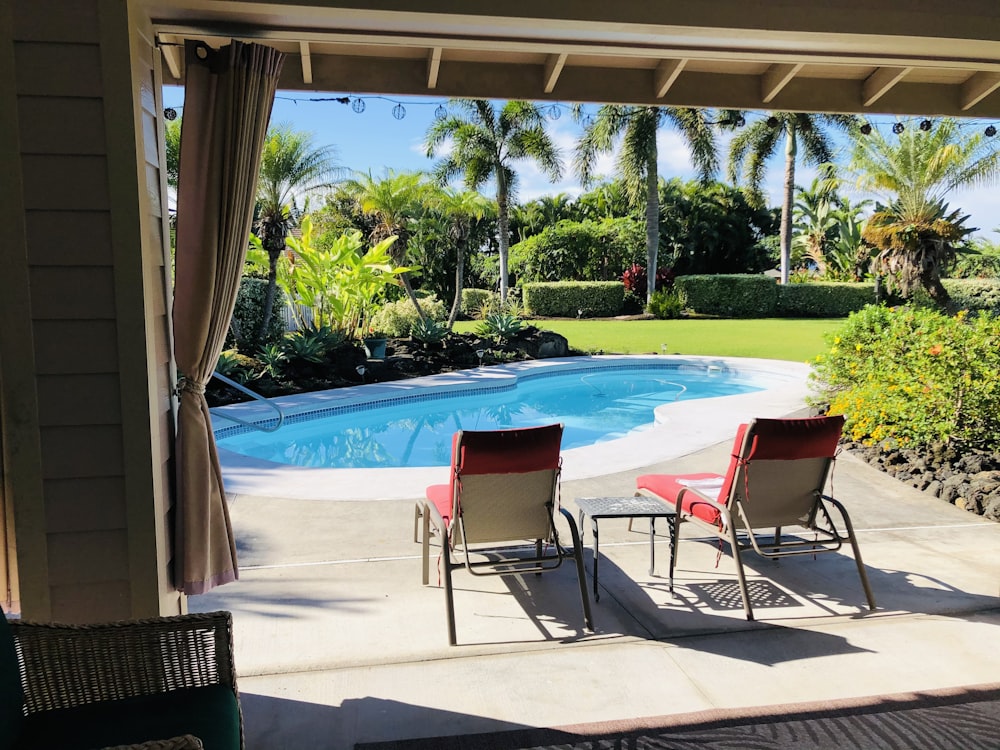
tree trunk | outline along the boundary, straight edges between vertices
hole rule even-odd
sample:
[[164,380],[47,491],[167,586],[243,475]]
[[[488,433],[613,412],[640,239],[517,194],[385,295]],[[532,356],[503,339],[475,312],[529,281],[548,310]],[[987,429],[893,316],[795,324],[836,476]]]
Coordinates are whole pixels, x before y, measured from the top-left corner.
[[780,227],[781,284],[789,284],[791,252],[791,224],[795,183],[795,163],[797,152],[797,142],[794,122],[787,122],[786,127],[786,138],[784,188]]
[[275,251],[269,247],[265,248],[268,253],[269,259],[268,282],[266,290],[260,329],[259,329],[257,338],[258,342],[263,342],[267,333],[273,309],[273,305],[276,294],[277,283],[276,279],[277,273],[277,267],[281,250],[284,246],[284,236],[281,239],[282,248]]
[[508,201],[507,187],[501,175],[498,174],[498,190],[497,194],[498,210],[498,240],[500,269],[499,270],[499,284],[501,305],[506,303],[508,294],[508,264],[509,230]]
[[456,266],[455,295],[447,323],[448,330],[451,331],[457,318],[457,316],[461,311],[462,297],[464,274],[464,267],[465,243],[463,239],[456,243],[457,251]]
[[654,140],[648,159],[646,170],[646,188],[647,188],[645,217],[646,223],[647,277],[647,292],[646,303],[650,302],[655,291],[658,259],[659,231],[658,161],[658,151]]
[[428,318],[422,309],[409,281],[409,273],[401,273],[400,278],[405,292],[415,309],[421,322],[426,323]]

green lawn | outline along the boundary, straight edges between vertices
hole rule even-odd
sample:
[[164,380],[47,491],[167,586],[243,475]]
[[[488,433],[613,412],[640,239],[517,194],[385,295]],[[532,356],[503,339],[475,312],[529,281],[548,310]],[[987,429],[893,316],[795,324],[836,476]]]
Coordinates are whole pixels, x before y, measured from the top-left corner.
[[[601,319],[572,320],[552,319],[529,321],[540,328],[554,331],[566,337],[571,347],[580,351],[629,354],[658,353],[756,357],[805,362],[828,349],[823,334],[836,330],[844,323],[845,319],[753,319],[747,320],[717,319],[643,320],[625,321]],[[470,332],[479,324],[475,320],[456,323],[456,332]]]

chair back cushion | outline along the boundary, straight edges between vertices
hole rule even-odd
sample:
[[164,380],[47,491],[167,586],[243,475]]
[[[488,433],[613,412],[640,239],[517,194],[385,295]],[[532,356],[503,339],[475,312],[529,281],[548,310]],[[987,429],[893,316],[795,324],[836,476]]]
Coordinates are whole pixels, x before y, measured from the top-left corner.
[[23,709],[24,697],[21,683],[20,670],[11,629],[1,609],[0,612],[0,749],[7,750],[15,746],[23,720]]
[[843,416],[794,419],[756,419],[739,435],[722,495],[734,513],[734,522],[739,527],[746,526],[735,511],[737,500],[747,515],[751,526],[761,528],[810,522],[825,484],[836,452],[844,421]]
[[537,427],[490,431],[460,431],[453,440],[452,492],[460,507],[465,543],[496,542],[549,537],[559,472],[562,424]]

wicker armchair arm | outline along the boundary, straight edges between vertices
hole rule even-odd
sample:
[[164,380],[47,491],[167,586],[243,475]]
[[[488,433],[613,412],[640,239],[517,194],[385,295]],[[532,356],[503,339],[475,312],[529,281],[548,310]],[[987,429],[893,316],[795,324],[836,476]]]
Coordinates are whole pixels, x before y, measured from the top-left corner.
[[221,684],[235,688],[230,612],[213,612],[95,625],[62,625],[10,621],[17,655],[20,662],[26,711],[31,713],[94,703],[156,694],[179,688],[190,688]]
[[200,739],[191,735],[185,735],[163,740],[148,741],[144,743],[131,745],[124,745],[106,748],[103,750],[204,750],[204,746]]

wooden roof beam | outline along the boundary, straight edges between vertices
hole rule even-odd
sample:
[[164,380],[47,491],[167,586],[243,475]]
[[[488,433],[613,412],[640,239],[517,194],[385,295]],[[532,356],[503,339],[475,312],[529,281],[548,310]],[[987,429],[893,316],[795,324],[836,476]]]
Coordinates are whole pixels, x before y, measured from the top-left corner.
[[862,98],[863,106],[868,107],[872,105],[905,77],[914,68],[910,67],[879,67],[864,81],[862,89]]
[[1000,73],[981,71],[973,75],[962,84],[960,92],[960,106],[963,111],[970,109],[1000,86]]
[[442,47],[434,47],[429,50],[427,61],[427,89],[436,89],[439,75],[442,52]]
[[780,92],[801,70],[805,65],[801,63],[794,64],[772,64],[761,77],[761,98],[763,103],[770,103]]
[[660,62],[654,72],[653,83],[654,96],[659,99],[664,97],[667,93],[685,67],[687,59],[667,59]]
[[543,86],[544,93],[549,94],[553,91],[567,59],[568,55],[564,53],[549,55],[545,64],[545,68]]
[[309,42],[300,41],[299,44],[303,83],[306,84],[312,84],[313,80],[311,54]]

